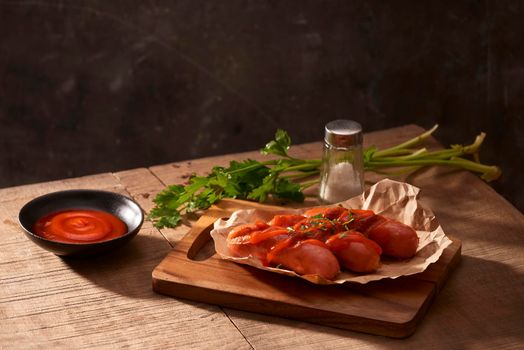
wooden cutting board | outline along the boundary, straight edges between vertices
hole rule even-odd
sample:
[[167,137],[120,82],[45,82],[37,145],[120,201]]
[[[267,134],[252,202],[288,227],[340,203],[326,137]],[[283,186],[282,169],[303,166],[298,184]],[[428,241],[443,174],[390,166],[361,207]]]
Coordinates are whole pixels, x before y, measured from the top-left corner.
[[247,208],[283,209],[255,203],[235,200],[221,200],[218,205],[212,207],[195,223],[190,231],[170,252],[152,273],[153,290],[162,294],[244,310],[295,319],[346,329],[399,338],[406,337],[412,334],[422,319],[432,301],[442,287],[450,272],[460,260],[461,242],[451,237],[453,244],[446,249],[438,262],[430,265],[423,273],[399,278],[372,282],[364,285],[353,283],[326,286],[316,285],[301,279],[277,274],[219,259],[215,252],[210,233],[213,223],[217,218],[228,217],[234,210]]

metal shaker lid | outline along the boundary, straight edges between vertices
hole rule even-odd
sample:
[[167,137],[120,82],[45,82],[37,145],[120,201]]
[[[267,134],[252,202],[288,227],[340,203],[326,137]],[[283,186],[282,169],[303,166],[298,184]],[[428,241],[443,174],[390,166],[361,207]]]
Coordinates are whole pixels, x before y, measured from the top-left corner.
[[361,145],[363,141],[362,128],[360,124],[354,121],[348,120],[334,120],[325,125],[325,142],[334,147],[350,147],[358,145]]

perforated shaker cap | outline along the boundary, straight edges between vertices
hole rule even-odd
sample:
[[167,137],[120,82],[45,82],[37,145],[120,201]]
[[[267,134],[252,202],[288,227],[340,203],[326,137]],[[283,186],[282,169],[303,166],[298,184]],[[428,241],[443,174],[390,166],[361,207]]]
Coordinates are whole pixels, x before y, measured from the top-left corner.
[[363,141],[362,128],[360,124],[354,121],[348,120],[334,120],[325,125],[325,142],[334,147],[343,147],[341,148],[356,146],[361,145]]

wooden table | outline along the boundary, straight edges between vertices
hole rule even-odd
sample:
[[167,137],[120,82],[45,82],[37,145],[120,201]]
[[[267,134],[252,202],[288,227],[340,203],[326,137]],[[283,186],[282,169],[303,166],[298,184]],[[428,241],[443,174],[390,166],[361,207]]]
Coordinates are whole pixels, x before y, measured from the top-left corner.
[[[187,224],[176,229],[157,230],[147,221],[138,236],[128,245],[110,254],[90,259],[65,260],[41,249],[25,238],[17,223],[17,214],[22,205],[36,196],[53,191],[77,188],[101,189],[119,192],[132,197],[147,211],[151,208],[153,196],[167,184],[182,182],[190,172],[204,172],[213,165],[226,164],[230,159],[261,158],[257,151],[202,159],[144,168],[10,188],[0,189],[0,349],[23,348],[148,348],[305,349],[432,348],[437,349],[520,348],[524,347],[524,216],[488,186],[471,173],[447,168],[434,168],[415,173],[400,179],[421,187],[421,200],[435,212],[445,232],[462,240],[462,260],[436,299],[413,336],[401,340],[330,328],[307,323],[245,312],[158,295],[151,290],[151,272],[188,230]],[[366,145],[388,146],[417,134],[422,130],[414,125],[366,134]],[[320,142],[293,147],[292,154],[302,157],[319,157],[321,150]],[[375,181],[378,176],[371,175],[368,180]]]

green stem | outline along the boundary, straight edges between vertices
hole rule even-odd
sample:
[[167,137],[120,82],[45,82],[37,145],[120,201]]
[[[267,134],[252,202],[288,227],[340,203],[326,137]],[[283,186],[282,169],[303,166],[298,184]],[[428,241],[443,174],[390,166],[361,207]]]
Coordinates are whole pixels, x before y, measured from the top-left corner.
[[426,149],[427,148],[421,148],[407,155],[392,156],[386,157],[376,157],[373,155],[371,159],[373,161],[389,161],[404,160],[408,160],[423,157],[427,155],[428,153]]
[[301,164],[299,165],[294,165],[282,170],[282,172],[296,171],[301,170],[313,168],[313,170],[319,169],[318,168],[319,164]]
[[[232,171],[226,172],[226,174],[233,174],[246,171],[250,171],[256,169],[271,165],[278,165],[278,160],[270,160],[261,162],[242,168],[237,169]],[[314,166],[320,166],[321,160],[314,159],[312,160],[300,160],[294,159],[302,163],[299,165],[292,166],[282,171],[290,171],[302,169]]]
[[378,162],[382,162],[384,161],[389,162],[405,160],[426,159],[448,159],[452,157],[460,156],[464,154],[461,150],[448,149],[431,152],[426,152],[425,148],[411,154],[407,156],[389,157],[372,157],[371,161]]
[[478,154],[480,147],[484,140],[486,136],[485,132],[481,132],[476,138],[474,142],[470,145],[463,147],[463,152],[467,154],[471,154],[478,155]]
[[277,164],[277,160],[267,160],[269,161],[259,162],[246,167],[237,169],[232,171],[226,172],[224,173],[229,174],[233,174],[241,172],[253,170],[255,169],[264,167],[268,165],[273,165]]
[[445,150],[433,151],[435,152],[430,152],[420,158],[443,159],[448,159],[454,157],[459,157],[463,155],[465,153],[460,149],[443,149]]
[[426,139],[438,128],[438,123],[429,130],[416,137],[409,140],[393,147],[378,151],[374,153],[374,157],[380,157],[395,154],[398,150],[408,148],[417,145]]
[[301,185],[301,189],[302,191],[310,187],[319,183],[321,181],[318,179],[314,180],[313,180],[306,182],[302,183]]
[[319,174],[319,170],[312,170],[314,171],[304,172],[298,173],[285,176],[284,177],[284,178],[293,179],[297,179],[304,178],[312,176]]
[[388,170],[388,171],[376,169],[369,169],[369,171],[372,171],[378,174],[389,176],[397,176],[402,175],[407,173],[411,173],[423,167],[421,166],[415,166],[411,167],[407,167],[400,169],[402,170],[394,171]]
[[488,181],[494,180],[500,176],[500,170],[498,167],[485,165],[461,158],[455,157],[451,159],[421,159],[407,160],[385,161],[370,161],[365,164],[367,170],[372,170],[376,168],[388,167],[411,166],[427,166],[442,165],[455,167],[477,172],[482,173],[482,178]]

